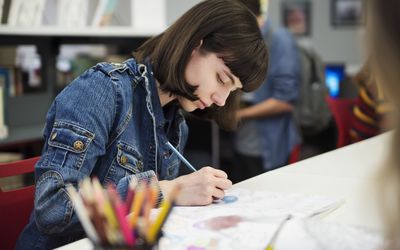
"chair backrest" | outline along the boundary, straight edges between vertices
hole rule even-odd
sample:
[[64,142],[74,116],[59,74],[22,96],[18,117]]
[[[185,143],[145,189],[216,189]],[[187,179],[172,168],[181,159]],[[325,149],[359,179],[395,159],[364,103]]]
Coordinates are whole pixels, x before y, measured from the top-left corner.
[[299,144],[295,146],[291,152],[290,156],[289,154],[288,164],[292,164],[298,162],[300,159],[301,148],[301,144]]
[[[29,217],[33,208],[34,195],[35,187],[32,185],[8,191],[4,191],[0,189],[0,219],[1,223],[0,232],[0,249],[6,250],[10,249],[14,249],[17,238],[29,220]],[[30,173],[34,173],[34,167],[39,158],[38,157],[27,159],[9,163],[0,163],[0,178]]]
[[343,98],[335,99],[331,97],[327,97],[327,102],[330,109],[334,117],[338,132],[338,138],[336,148],[342,147],[351,143],[350,132],[349,134],[352,123],[352,114],[353,106],[355,105],[356,99],[345,99]]

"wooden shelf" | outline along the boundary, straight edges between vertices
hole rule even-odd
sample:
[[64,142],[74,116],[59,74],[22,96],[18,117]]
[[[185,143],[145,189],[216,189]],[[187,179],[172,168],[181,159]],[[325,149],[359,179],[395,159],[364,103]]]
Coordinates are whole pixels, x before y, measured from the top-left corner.
[[150,37],[159,34],[163,30],[145,29],[141,30],[130,27],[115,27],[93,28],[92,27],[73,29],[69,29],[51,26],[32,28],[12,27],[5,25],[0,25],[0,46],[13,46],[27,44],[32,45],[36,45],[42,61],[42,73],[41,78],[45,87],[43,92],[39,93],[25,95],[11,98],[7,98],[6,105],[8,118],[6,121],[8,128],[8,136],[4,139],[0,139],[0,147],[7,147],[7,145],[29,143],[42,139],[42,132],[45,121],[46,113],[56,93],[56,86],[57,80],[56,71],[56,59],[61,45],[66,44],[102,44],[116,46],[133,50],[139,46]]
[[43,133],[44,123],[40,123],[42,124],[37,124],[33,125],[16,127],[9,127],[8,135],[5,139],[1,139],[0,142],[0,146],[6,145],[8,144],[21,143],[31,141],[38,140],[43,138]]

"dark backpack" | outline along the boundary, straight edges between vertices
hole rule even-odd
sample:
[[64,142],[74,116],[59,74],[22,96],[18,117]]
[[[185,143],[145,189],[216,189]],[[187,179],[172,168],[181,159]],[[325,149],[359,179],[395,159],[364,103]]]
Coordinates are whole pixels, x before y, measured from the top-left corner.
[[317,134],[327,128],[331,119],[331,113],[325,99],[328,94],[328,89],[325,84],[324,70],[324,66],[321,59],[314,50],[303,47],[299,45],[298,48],[301,67],[301,82],[299,88],[299,96],[294,108],[294,114],[295,120],[303,136],[311,136]]

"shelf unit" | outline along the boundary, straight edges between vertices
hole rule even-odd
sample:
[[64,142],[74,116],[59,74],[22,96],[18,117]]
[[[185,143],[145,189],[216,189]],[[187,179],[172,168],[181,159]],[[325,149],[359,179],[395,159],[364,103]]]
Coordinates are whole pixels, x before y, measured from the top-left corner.
[[161,33],[164,29],[136,29],[129,27],[109,27],[111,26],[94,28],[89,27],[76,29],[66,28],[62,28],[54,26],[47,26],[38,28],[34,28],[14,27],[4,25],[0,25],[0,35],[16,36],[27,37],[95,37],[93,38],[102,37],[112,37],[129,38],[146,37],[150,37]]
[[41,69],[42,83],[45,87],[45,91],[38,93],[6,98],[7,122],[9,133],[7,138],[0,140],[0,147],[5,147],[10,144],[17,144],[23,142],[28,142],[41,139],[45,120],[45,116],[56,94],[56,58],[59,53],[60,46],[66,44],[101,44],[126,48],[132,51],[144,42],[148,38],[163,31],[161,30],[141,30],[125,27],[88,28],[80,29],[65,29],[57,27],[24,28],[16,27],[3,26],[0,26],[0,46],[35,45],[41,58],[42,67]]
[[[124,27],[89,28],[74,30],[55,27],[29,28],[15,28],[0,25],[0,46],[15,45],[36,45],[42,61],[42,79],[46,88],[45,92],[14,97],[7,100],[9,134],[7,138],[0,140],[0,148],[8,147],[7,145],[25,144],[41,140],[42,136],[42,131],[45,121],[45,116],[56,94],[56,58],[59,53],[60,46],[66,44],[101,44],[125,47],[133,50],[139,46],[147,39],[162,32],[164,30],[140,30]],[[210,164],[215,167],[219,167],[219,159],[220,155],[219,148],[219,128],[213,123],[208,123],[207,127],[210,129],[210,151],[207,150],[211,158]],[[198,143],[197,139],[193,138],[193,145]]]

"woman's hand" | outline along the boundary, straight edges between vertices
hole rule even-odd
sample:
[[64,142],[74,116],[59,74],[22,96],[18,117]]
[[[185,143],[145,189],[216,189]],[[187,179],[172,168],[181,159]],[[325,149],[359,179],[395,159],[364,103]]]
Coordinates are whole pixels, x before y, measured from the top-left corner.
[[198,171],[190,174],[179,177],[177,179],[170,181],[160,181],[160,186],[163,194],[168,195],[173,185],[181,185],[181,190],[176,200],[176,204],[185,206],[196,205],[206,205],[211,204],[214,199],[220,199],[224,197],[224,190],[228,189],[232,186],[232,182],[227,178],[227,175],[224,171],[212,168],[207,166],[202,168]]

